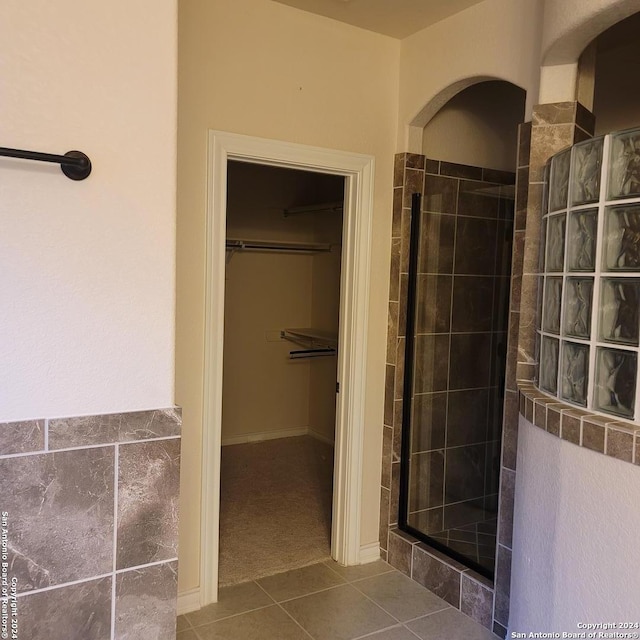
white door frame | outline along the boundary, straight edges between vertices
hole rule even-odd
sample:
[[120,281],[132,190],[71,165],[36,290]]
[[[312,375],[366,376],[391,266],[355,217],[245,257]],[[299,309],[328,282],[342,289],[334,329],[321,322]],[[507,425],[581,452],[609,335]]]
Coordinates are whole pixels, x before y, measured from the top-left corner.
[[362,469],[370,271],[370,256],[374,158],[369,156],[210,130],[209,134],[206,244],[204,382],[200,577],[200,606],[217,601],[218,577],[223,358],[227,173],[227,160],[234,160],[345,176],[345,191],[338,347],[338,377],[340,392],[337,397],[331,554],[336,561],[345,565],[354,565],[360,562],[360,533]]

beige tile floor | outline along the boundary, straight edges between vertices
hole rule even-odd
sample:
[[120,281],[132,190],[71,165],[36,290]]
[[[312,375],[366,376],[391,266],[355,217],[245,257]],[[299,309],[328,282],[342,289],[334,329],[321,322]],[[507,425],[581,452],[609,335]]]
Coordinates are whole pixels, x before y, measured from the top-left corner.
[[382,561],[356,567],[343,567],[331,561],[321,563],[219,590],[219,602],[198,611],[178,617],[177,640],[351,640],[362,638],[378,640],[495,640],[496,636],[433,594]]

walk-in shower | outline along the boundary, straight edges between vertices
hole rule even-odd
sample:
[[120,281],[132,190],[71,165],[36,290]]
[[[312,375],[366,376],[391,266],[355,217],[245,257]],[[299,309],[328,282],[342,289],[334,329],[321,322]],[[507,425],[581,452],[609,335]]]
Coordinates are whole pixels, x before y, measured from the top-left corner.
[[508,308],[513,224],[513,185],[516,177],[511,173],[427,160],[423,194],[413,194],[410,242],[407,247],[408,273],[401,485],[399,527],[490,578],[494,572]]

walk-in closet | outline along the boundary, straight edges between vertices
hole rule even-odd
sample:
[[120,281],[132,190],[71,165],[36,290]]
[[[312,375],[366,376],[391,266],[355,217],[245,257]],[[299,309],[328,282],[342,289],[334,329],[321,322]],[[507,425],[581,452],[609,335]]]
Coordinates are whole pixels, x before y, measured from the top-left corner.
[[330,558],[333,465],[336,416],[337,367],[344,177],[235,161],[228,161],[222,420],[222,442],[219,585],[236,584]]

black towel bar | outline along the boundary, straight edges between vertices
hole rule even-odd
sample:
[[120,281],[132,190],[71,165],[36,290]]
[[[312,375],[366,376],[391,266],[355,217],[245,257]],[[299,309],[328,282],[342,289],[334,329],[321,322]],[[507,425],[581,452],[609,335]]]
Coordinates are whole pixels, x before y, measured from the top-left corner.
[[75,150],[70,151],[61,156],[53,154],[0,147],[0,156],[54,163],[60,164],[62,172],[71,179],[76,181],[83,180],[90,175],[92,167],[91,162],[88,156],[82,152]]

